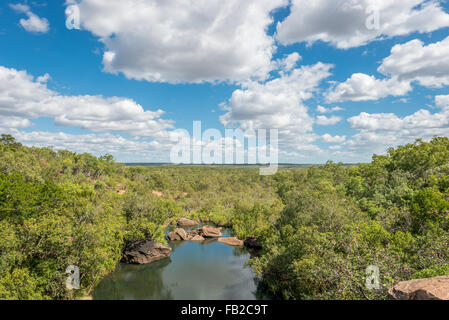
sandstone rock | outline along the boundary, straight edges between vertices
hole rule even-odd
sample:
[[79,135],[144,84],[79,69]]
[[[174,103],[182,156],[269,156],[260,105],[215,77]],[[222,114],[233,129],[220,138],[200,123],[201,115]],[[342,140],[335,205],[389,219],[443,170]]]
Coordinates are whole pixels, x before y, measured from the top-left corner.
[[180,236],[176,233],[175,232],[171,232],[167,234],[167,236],[168,240],[173,241],[180,241],[182,240]]
[[213,244],[217,242],[218,240],[218,238],[205,238],[205,239],[202,243],[203,246],[205,246]]
[[196,221],[184,218],[181,218],[178,222],[177,224],[182,227],[190,227],[198,225],[199,223]]
[[243,241],[238,239],[234,237],[228,237],[226,238],[220,238],[217,240],[221,243],[223,243],[232,246],[236,246],[240,247],[243,246],[244,242]]
[[205,238],[199,235],[194,236],[192,239],[191,237],[191,241],[200,242],[201,242],[205,240]]
[[203,236],[203,237],[210,238],[218,238],[222,236],[221,230],[219,228],[215,228],[210,226],[204,226],[201,228],[201,232]]
[[160,243],[147,239],[130,242],[126,247],[123,254],[122,262],[130,264],[147,264],[159,260],[163,259],[169,256],[172,250],[171,248],[165,246]]
[[188,240],[188,234],[185,230],[181,228],[178,228],[174,230],[174,233],[178,235],[181,239],[182,240]]
[[187,238],[184,240],[192,240],[194,237],[199,235],[199,231],[197,230],[191,230],[193,231],[189,231],[185,232],[187,233]]
[[164,196],[163,193],[155,190],[154,191],[153,189],[152,194],[160,198],[162,198]]
[[245,239],[244,243],[245,247],[250,248],[248,249],[252,249],[259,250],[263,248],[259,242],[256,237],[252,236]]
[[390,298],[397,300],[449,300],[449,276],[442,276],[438,277],[426,279],[422,279],[407,281],[400,282],[391,289],[389,290],[389,294]]

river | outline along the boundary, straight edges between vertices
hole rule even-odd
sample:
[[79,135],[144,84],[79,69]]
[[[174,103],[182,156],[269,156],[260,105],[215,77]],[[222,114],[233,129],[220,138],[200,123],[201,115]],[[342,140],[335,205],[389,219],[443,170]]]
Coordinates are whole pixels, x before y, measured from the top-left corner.
[[[238,299],[251,300],[262,298],[257,292],[257,279],[250,267],[244,264],[251,256],[245,248],[236,248],[220,243],[215,239],[208,239],[202,243],[186,241],[182,242],[169,242],[169,246],[173,249],[169,258],[146,265],[133,265],[119,264],[115,272],[104,278],[95,289],[92,295],[95,300],[197,300],[234,300]],[[223,237],[229,236],[229,230],[223,230]]]

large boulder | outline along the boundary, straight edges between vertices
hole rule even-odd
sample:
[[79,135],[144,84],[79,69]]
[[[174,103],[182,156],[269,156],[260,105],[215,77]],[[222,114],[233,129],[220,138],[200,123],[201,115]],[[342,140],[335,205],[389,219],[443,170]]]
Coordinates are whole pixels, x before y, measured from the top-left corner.
[[173,241],[180,241],[182,240],[180,236],[176,233],[175,232],[171,232],[167,234],[167,236],[168,240]]
[[195,235],[194,237],[189,240],[196,242],[201,242],[205,240],[205,238],[199,235]]
[[190,227],[195,226],[199,224],[197,221],[184,218],[181,218],[177,223],[179,226],[184,227]]
[[218,238],[222,236],[221,230],[220,228],[216,228],[209,226],[204,226],[201,228],[201,232],[204,238]]
[[185,240],[192,240],[194,237],[199,236],[199,231],[197,230],[192,230],[190,231],[186,231],[187,237]]
[[178,235],[181,239],[182,240],[188,240],[189,237],[187,232],[183,229],[182,228],[178,228],[174,230],[174,233]]
[[132,264],[146,264],[169,257],[172,250],[171,248],[165,246],[160,243],[147,239],[130,242],[126,247],[124,251],[123,256],[121,261],[125,263]]
[[391,289],[389,290],[389,294],[390,298],[397,300],[449,300],[449,276],[442,276],[438,277],[426,279],[422,279],[407,281],[400,282]]
[[247,238],[246,238],[244,242],[245,247],[250,248],[248,249],[252,249],[259,250],[263,248],[259,242],[256,237],[252,236]]
[[244,243],[243,241],[238,239],[239,238],[231,237],[228,237],[224,238],[220,238],[217,240],[221,243],[226,244],[232,246],[242,247]]

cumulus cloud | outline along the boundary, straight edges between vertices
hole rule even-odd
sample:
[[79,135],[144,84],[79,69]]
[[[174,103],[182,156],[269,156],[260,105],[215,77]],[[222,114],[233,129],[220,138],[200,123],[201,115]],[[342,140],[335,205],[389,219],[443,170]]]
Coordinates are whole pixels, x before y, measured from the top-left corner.
[[81,0],[77,3],[80,9],[81,28],[95,34],[106,47],[103,58],[104,70],[111,73],[123,73],[127,78],[157,82],[167,82],[171,83],[188,82],[192,83],[226,81],[244,81],[250,78],[265,79],[272,68],[272,57],[275,50],[274,39],[265,32],[273,20],[270,14],[272,10],[287,5],[288,0],[207,0],[194,0],[186,2],[171,0],[160,1],[154,0]]
[[348,101],[360,101],[377,100],[390,95],[397,96],[401,96],[405,95],[413,89],[409,81],[401,81],[396,78],[386,79],[376,79],[375,77],[360,73],[356,73],[344,82],[337,84],[337,86],[329,91],[326,96],[326,100],[330,103]]
[[282,59],[276,60],[275,63],[275,68],[283,70],[282,72],[288,72],[295,68],[297,64],[302,58],[297,52],[294,52],[294,53],[287,55]]
[[347,49],[353,47],[357,47],[382,38],[410,34],[414,32],[425,33],[449,26],[449,16],[440,5],[441,1],[413,0],[338,0],[334,1],[324,0],[292,0],[290,15],[283,21],[277,24],[277,39],[284,44],[290,44],[300,42],[312,43],[318,41],[327,42],[339,48]]
[[29,6],[21,4],[10,4],[11,8],[18,12],[26,14],[29,17],[26,19],[20,19],[20,24],[25,30],[29,32],[40,33],[47,33],[50,29],[50,24],[46,18],[41,18],[35,14],[30,10]]
[[327,108],[320,105],[318,107],[317,105],[316,111],[322,114],[331,113],[341,111],[343,111],[343,108],[336,106],[337,107]]
[[436,135],[441,136],[449,136],[449,95],[442,95],[435,98],[436,107],[440,109],[437,112],[433,113],[426,109],[422,109],[410,115],[403,117],[390,113],[369,114],[364,112],[357,116],[348,119],[351,128],[359,131],[353,137],[343,144],[350,149],[361,153],[368,152],[384,153],[387,148],[412,142],[416,139],[421,138],[427,140]]
[[321,136],[321,140],[327,143],[343,143],[345,140],[346,142],[346,136],[333,136],[329,134],[325,134]]
[[160,138],[168,138],[170,133],[166,130],[173,128],[173,122],[160,117],[165,113],[161,110],[148,111],[131,99],[119,97],[104,97],[100,95],[94,96],[87,95],[81,96],[68,96],[62,95],[48,88],[46,82],[50,77],[46,75],[35,80],[33,76],[24,71],[20,71],[0,66],[0,114],[4,122],[9,119],[10,127],[25,127],[30,124],[29,119],[35,119],[41,117],[53,117],[56,125],[80,127],[95,132],[119,132],[147,137]]
[[18,141],[27,146],[46,147],[50,147],[56,150],[68,150],[80,153],[90,153],[98,156],[106,154],[113,154],[118,161],[129,162],[167,162],[169,153],[170,144],[160,144],[155,141],[149,141],[137,139],[128,139],[121,136],[108,133],[97,134],[93,133],[87,134],[70,134],[62,132],[57,132],[35,131],[30,132],[14,129],[5,129],[0,127],[3,132],[11,133]]
[[329,117],[325,116],[317,116],[317,117],[316,121],[317,125],[327,126],[330,125],[334,125],[342,121],[342,118],[337,116],[333,116]]
[[395,77],[401,81],[416,81],[420,84],[427,87],[441,87],[445,85],[449,85],[449,36],[442,41],[430,44],[426,46],[421,40],[416,39],[403,44],[397,44],[392,48],[390,56],[384,59],[378,71],[386,75]]
[[442,41],[430,44],[426,46],[421,40],[416,39],[403,44],[398,44],[393,47],[389,56],[384,59],[378,69],[380,73],[388,78],[382,79],[376,79],[376,77],[360,73],[354,74],[344,82],[338,84],[327,93],[326,98],[327,102],[360,101],[377,100],[389,96],[404,96],[413,90],[412,84],[416,82],[423,86],[439,88],[444,86],[449,85],[449,36]]
[[281,70],[280,77],[263,83],[251,81],[244,84],[242,88],[235,91],[223,108],[228,112],[219,118],[226,127],[239,127],[245,130],[260,129],[279,129],[280,144],[302,150],[308,149],[317,151],[319,148],[310,144],[318,138],[313,132],[314,119],[308,113],[308,108],[304,105],[304,101],[310,99],[318,90],[319,83],[330,76],[332,65],[319,63],[311,66],[304,66],[292,70],[288,73]]

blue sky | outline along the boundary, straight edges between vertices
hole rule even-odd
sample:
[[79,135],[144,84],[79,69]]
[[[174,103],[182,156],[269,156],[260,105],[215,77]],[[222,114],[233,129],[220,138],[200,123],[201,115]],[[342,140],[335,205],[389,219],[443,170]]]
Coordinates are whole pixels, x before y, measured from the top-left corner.
[[[434,134],[449,136],[449,4],[441,1],[404,0],[400,1],[341,0],[335,1],[317,0],[313,5],[308,1],[264,0],[241,3],[237,0],[205,2],[194,0],[187,6],[178,1],[135,0],[113,1],[2,1],[0,9],[0,131],[10,133],[27,145],[52,146],[57,149],[66,148],[78,152],[111,153],[121,162],[167,162],[177,128],[192,132],[192,121],[201,120],[204,128],[278,129],[280,138],[280,162],[321,163],[329,159],[346,162],[369,161],[373,153],[383,153],[388,147],[412,142],[417,138],[430,139]],[[80,29],[67,30],[65,9],[74,4],[80,9]],[[379,24],[371,31],[365,24],[371,18],[379,17]],[[374,3],[378,3],[374,11],[366,10]],[[115,54],[107,61],[108,53]]]

